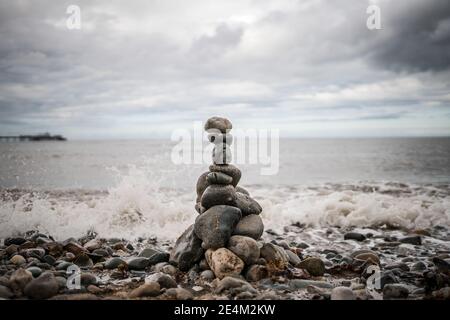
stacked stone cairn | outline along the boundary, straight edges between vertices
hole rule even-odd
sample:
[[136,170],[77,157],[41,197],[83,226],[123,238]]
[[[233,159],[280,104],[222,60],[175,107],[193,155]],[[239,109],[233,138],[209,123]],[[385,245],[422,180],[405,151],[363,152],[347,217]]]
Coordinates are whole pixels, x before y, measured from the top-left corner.
[[212,159],[213,163],[206,172],[199,177],[196,185],[197,197],[195,208],[199,214],[194,223],[177,240],[170,256],[170,261],[182,271],[186,271],[196,267],[202,270],[211,270],[216,278],[243,276],[249,281],[256,281],[269,276],[273,270],[285,269],[290,260],[284,249],[271,243],[263,243],[260,239],[265,229],[260,215],[262,208],[250,195],[248,191],[238,185],[241,177],[241,171],[235,166],[231,164],[231,153],[230,146],[234,138],[229,132],[232,128],[232,124],[227,118],[213,117],[207,120],[205,127],[210,142],[214,144]]

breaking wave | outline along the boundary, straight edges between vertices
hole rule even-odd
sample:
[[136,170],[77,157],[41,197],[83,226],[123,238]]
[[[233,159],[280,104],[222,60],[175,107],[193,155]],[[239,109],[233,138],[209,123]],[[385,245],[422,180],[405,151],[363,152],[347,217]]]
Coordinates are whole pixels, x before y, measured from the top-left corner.
[[[7,189],[1,190],[0,217],[0,238],[24,233],[29,230],[38,230],[52,235],[58,239],[83,236],[89,231],[93,231],[102,237],[133,238],[155,236],[161,239],[173,241],[189,224],[193,223],[197,215],[194,209],[195,193],[194,186],[189,190],[161,186],[161,177],[133,166],[127,174],[120,177],[116,186],[106,191],[73,190],[55,191],[42,191]],[[434,185],[418,186],[395,183],[381,183],[377,184],[362,183],[353,185],[337,184],[328,184],[312,187],[290,186],[266,187],[259,185],[251,185],[246,187],[263,207],[262,216],[267,229],[279,229],[294,222],[317,227],[335,226],[346,227],[378,227],[386,225],[409,229],[422,228],[438,225],[450,226],[450,187],[446,185]]]

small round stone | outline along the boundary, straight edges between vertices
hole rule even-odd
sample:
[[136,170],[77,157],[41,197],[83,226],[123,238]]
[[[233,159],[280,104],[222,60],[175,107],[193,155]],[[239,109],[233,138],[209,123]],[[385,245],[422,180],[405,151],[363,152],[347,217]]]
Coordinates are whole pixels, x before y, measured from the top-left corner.
[[22,265],[26,263],[26,259],[23,256],[19,255],[14,255],[10,260],[11,263],[18,266]]
[[233,181],[232,184],[235,188],[236,187],[241,177],[241,171],[235,166],[231,164],[226,164],[222,165],[212,164],[214,165],[210,165],[209,170],[212,172],[221,172],[226,174],[232,177]]
[[236,207],[237,207],[242,210],[242,215],[245,216],[254,214],[258,215],[262,212],[262,208],[256,200],[247,195],[242,193],[236,192]]
[[254,215],[249,215],[242,218],[239,222],[234,230],[233,234],[236,235],[248,236],[256,240],[259,240],[263,233],[264,229],[264,225],[260,216],[256,215],[252,214]]
[[300,268],[305,269],[313,276],[322,276],[325,272],[325,266],[323,261],[319,258],[313,257],[309,257],[299,263],[298,266]]
[[25,295],[33,299],[47,299],[57,294],[59,290],[59,285],[57,281],[52,273],[44,273],[38,277],[39,278],[34,279],[27,284],[24,290]]
[[214,117],[209,118],[206,122],[204,127],[205,131],[211,131],[211,129],[219,130],[222,133],[228,133],[226,132],[232,129],[232,124],[228,119],[221,117],[214,116]]
[[353,292],[350,288],[341,286],[341,287],[332,288],[334,289],[331,292],[331,300],[355,300],[356,298]]
[[210,208],[217,205],[223,205],[236,206],[236,198],[237,196],[234,187],[230,185],[209,185],[206,189],[201,198],[201,205],[206,209]]
[[34,278],[35,278],[41,275],[42,273],[42,269],[38,267],[32,266],[34,267],[30,267],[25,270],[29,271],[32,274]]
[[214,184],[227,185],[231,184],[233,180],[232,177],[226,174],[219,172],[210,172],[206,177],[206,179],[210,185]]
[[156,282],[148,282],[133,290],[129,295],[130,298],[151,297],[154,297],[160,294],[160,285]]

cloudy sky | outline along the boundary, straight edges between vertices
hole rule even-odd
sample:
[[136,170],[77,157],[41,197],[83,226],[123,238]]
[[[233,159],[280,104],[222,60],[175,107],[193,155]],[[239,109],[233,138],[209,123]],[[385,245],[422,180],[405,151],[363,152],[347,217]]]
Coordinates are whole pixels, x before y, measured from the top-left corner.
[[[357,136],[421,136],[450,135],[450,2],[446,0],[386,0],[374,1],[352,0],[198,0],[86,1],[0,0],[0,135],[44,132],[61,133],[72,139],[169,137],[174,128],[192,128],[192,123],[214,115],[226,115],[239,128],[279,128],[282,136],[314,137]],[[375,2],[381,9],[381,30],[369,30],[366,26],[367,6]],[[71,30],[66,27],[68,5],[78,5],[81,10],[81,30]]]

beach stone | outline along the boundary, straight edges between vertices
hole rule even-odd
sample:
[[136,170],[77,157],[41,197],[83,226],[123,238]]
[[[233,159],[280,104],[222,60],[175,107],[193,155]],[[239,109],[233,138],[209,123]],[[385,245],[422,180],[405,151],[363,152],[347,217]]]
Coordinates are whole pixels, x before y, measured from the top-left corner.
[[77,265],[82,268],[89,268],[93,267],[94,264],[92,260],[86,253],[80,253],[73,262]]
[[88,285],[86,289],[89,293],[97,295],[98,294],[104,293],[103,292],[103,290],[98,287],[94,285]]
[[41,246],[46,250],[46,251],[48,255],[55,257],[59,257],[63,252],[63,245],[60,243],[56,242],[52,242],[50,243],[46,243]]
[[257,264],[255,264],[249,266],[245,275],[246,280],[251,282],[255,282],[268,277],[269,276],[269,272],[266,266]]
[[366,236],[360,233],[354,232],[348,232],[344,234],[344,240],[350,240],[361,241],[359,242],[366,240]]
[[92,239],[84,244],[83,247],[89,251],[91,251],[91,252],[97,249],[100,249],[102,245],[101,241],[97,239]]
[[206,122],[204,128],[205,131],[209,132],[213,132],[220,131],[220,132],[225,134],[230,130],[232,129],[232,124],[228,119],[221,117],[214,116],[214,117],[209,118]]
[[383,299],[404,299],[408,297],[409,293],[409,292],[408,288],[403,285],[399,284],[386,284],[383,289]]
[[410,236],[404,237],[399,239],[399,242],[408,244],[417,245],[422,245],[422,237],[419,235],[415,236]]
[[225,134],[217,132],[212,132],[208,134],[208,140],[212,143],[217,144],[215,145],[222,144],[231,145],[233,141],[233,135],[229,134],[230,133]]
[[3,299],[9,299],[13,297],[14,295],[12,291],[7,287],[2,285],[0,285],[0,298]]
[[324,263],[320,258],[314,257],[309,257],[299,263],[297,267],[307,270],[310,275],[315,276],[321,276],[326,272]]
[[69,241],[71,242],[68,242],[63,246],[64,250],[65,250],[72,253],[76,256],[78,256],[82,253],[86,253],[88,251],[84,247],[77,243],[73,241]]
[[247,265],[255,264],[259,258],[260,254],[260,250],[256,241],[252,238],[244,236],[235,235],[229,239],[227,248],[235,254]]
[[225,248],[220,248],[216,250],[208,249],[205,254],[208,263],[217,278],[221,279],[227,276],[238,275],[241,273],[244,267],[244,263],[239,257],[229,250]]
[[140,252],[138,256],[141,257],[149,258],[160,251],[150,248],[146,248],[144,249]]
[[165,273],[166,274],[172,275],[176,275],[177,271],[177,270],[178,269],[173,266],[169,264],[166,265],[161,268],[161,272]]
[[127,262],[129,270],[143,270],[147,267],[148,267],[150,263],[149,259],[142,257],[136,257],[131,259]]
[[197,181],[196,187],[197,197],[197,202],[199,202],[203,193],[209,185],[209,182],[207,181],[207,177],[210,172],[208,171],[209,172],[205,172],[200,175]]
[[264,244],[260,250],[260,253],[261,257],[265,259],[267,263],[267,266],[271,269],[283,269],[287,267],[289,260],[289,259],[283,248],[271,243],[264,243]]
[[13,272],[9,280],[10,287],[16,292],[23,292],[23,291],[25,287],[29,282],[33,280],[33,276],[31,272],[26,270],[22,268],[19,268]]
[[260,216],[252,214],[243,217],[238,223],[235,228],[233,232],[234,235],[238,235],[247,236],[252,238],[256,240],[259,240],[263,233],[264,229],[264,225]]
[[129,295],[130,298],[152,297],[158,296],[160,293],[160,285],[156,282],[148,282],[144,284],[133,290]]
[[202,206],[207,210],[212,207],[218,205],[223,205],[236,206],[237,195],[233,186],[229,185],[211,185],[206,188],[203,194],[200,201]]
[[206,280],[210,280],[210,281],[214,279],[215,277],[215,276],[212,270],[205,270],[201,272],[200,277]]
[[395,284],[399,283],[399,279],[398,278],[392,271],[393,270],[387,270],[389,271],[384,271],[382,272],[379,280],[381,288],[382,290],[386,285],[391,284]]
[[19,246],[14,244],[12,244],[8,246],[4,251],[8,257],[9,256],[10,256],[18,252],[18,250]]
[[59,285],[57,281],[52,273],[47,272],[42,274],[37,278],[30,281],[25,287],[24,292],[27,297],[34,299],[47,299],[57,294],[59,290]]
[[330,283],[323,281],[308,280],[302,279],[292,279],[289,284],[291,288],[295,290],[304,289],[308,287],[308,286],[312,286],[325,289],[330,289],[334,286]]
[[105,262],[105,268],[108,269],[115,269],[120,265],[127,265],[127,263],[121,258],[117,257],[113,257]]
[[241,171],[235,166],[231,164],[227,164],[221,165],[214,164],[209,167],[210,172],[221,172],[227,175],[232,177],[233,180],[232,183],[233,186],[236,187],[241,177]]
[[57,270],[61,270],[66,271],[70,266],[74,266],[74,263],[67,261],[63,261],[59,263],[58,263],[55,268]]
[[433,257],[432,260],[433,263],[436,267],[439,272],[446,274],[450,274],[450,262],[447,261],[438,257]]
[[233,277],[229,276],[226,276],[218,282],[215,291],[215,293],[219,294],[225,291],[232,290],[236,292],[249,292],[254,294],[257,293],[256,289],[251,286],[247,281]]
[[301,260],[299,256],[295,253],[290,250],[286,250],[285,248],[285,251],[288,257],[289,261],[290,264],[295,267],[301,263]]
[[23,254],[27,257],[31,257],[39,259],[43,258],[43,257],[45,254],[45,250],[41,248],[29,248],[31,249],[26,249],[22,251],[22,255]]
[[410,269],[413,272],[419,272],[427,270],[427,266],[424,262],[420,261],[413,264]]
[[85,272],[86,273],[82,273],[80,277],[80,281],[83,286],[86,286],[93,285],[97,284],[98,280],[96,276],[95,275],[91,273]]
[[186,289],[182,288],[171,288],[166,291],[166,295],[171,298],[173,299],[180,300],[192,300],[193,298],[193,296],[191,292]]
[[202,247],[202,240],[195,234],[194,229],[194,225],[190,225],[177,240],[170,254],[169,261],[173,263],[178,266],[181,271],[186,271],[190,269],[194,264],[200,260],[203,256],[204,251]]
[[248,195],[249,197],[250,195],[249,191],[248,191],[244,188],[240,186],[237,186],[235,187],[236,191],[237,192]]
[[214,184],[227,185],[231,184],[233,180],[231,176],[225,174],[220,172],[209,172],[206,178],[209,184],[212,185]]
[[160,286],[162,288],[177,288],[177,283],[170,275],[160,272],[149,275],[145,280],[145,283],[152,282],[157,282]]
[[370,252],[366,252],[368,253],[361,253],[355,256],[354,259],[357,260],[365,262],[368,262],[372,264],[380,265],[380,261],[378,255]]
[[231,150],[229,146],[225,144],[218,144],[214,146],[212,153],[212,159],[214,164],[221,165],[228,164],[232,161],[232,157]]
[[27,268],[26,270],[30,272],[34,278],[35,278],[41,275],[42,273],[42,269],[38,267],[34,266]]
[[237,208],[230,206],[222,205],[218,205],[212,207],[196,218],[194,229],[196,235],[203,241],[202,245],[203,249],[215,249],[225,247],[234,229],[241,217],[241,211]]
[[168,262],[170,257],[170,254],[166,252],[157,252],[149,258],[148,259],[149,261],[149,265],[155,265],[162,262]]
[[245,216],[255,214],[253,215],[258,215],[262,212],[262,208],[256,200],[247,195],[242,193],[236,192],[236,207],[237,207],[242,210],[242,215]]
[[333,300],[355,300],[356,298],[355,294],[353,292],[351,288],[341,286],[332,289],[330,299]]
[[20,246],[21,245],[27,241],[25,238],[21,237],[10,237],[5,239],[4,244],[5,246],[16,245]]
[[57,282],[60,290],[68,288],[67,287],[67,279],[65,277],[59,276],[55,276],[55,279]]
[[110,255],[108,251],[108,250],[101,248],[99,249],[95,249],[97,250],[92,251],[92,254],[94,254],[98,256],[105,257],[111,256]]
[[53,256],[49,255],[45,255],[42,259],[42,261],[50,265],[51,266],[53,266],[55,264],[56,260]]
[[17,254],[13,256],[10,260],[11,263],[17,266],[18,266],[22,265],[26,263],[26,259],[22,256]]

